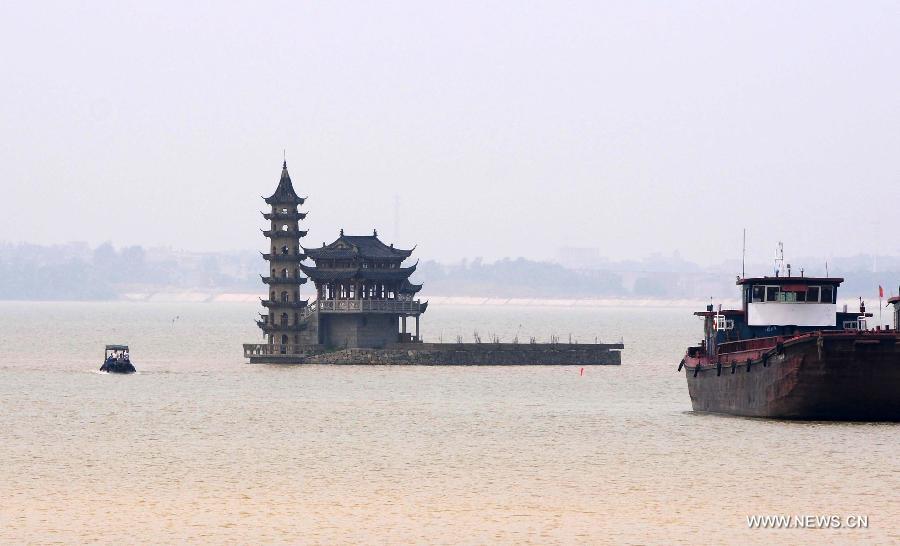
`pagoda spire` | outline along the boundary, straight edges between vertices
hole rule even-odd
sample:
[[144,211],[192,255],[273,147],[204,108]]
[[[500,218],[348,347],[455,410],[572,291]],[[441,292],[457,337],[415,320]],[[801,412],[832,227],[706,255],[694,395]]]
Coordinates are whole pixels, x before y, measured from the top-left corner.
[[264,198],[267,204],[273,205],[278,204],[298,205],[303,203],[305,199],[298,196],[294,189],[287,167],[286,160],[284,158],[281,176],[278,185],[274,193],[269,198]]

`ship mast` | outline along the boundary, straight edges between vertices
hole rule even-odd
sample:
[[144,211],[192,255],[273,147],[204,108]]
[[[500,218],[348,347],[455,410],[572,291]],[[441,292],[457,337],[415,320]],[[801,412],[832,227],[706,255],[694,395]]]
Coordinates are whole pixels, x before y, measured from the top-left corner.
[[781,273],[784,266],[784,255],[783,242],[779,241],[777,247],[775,255],[774,265],[774,269],[775,277],[779,277]]

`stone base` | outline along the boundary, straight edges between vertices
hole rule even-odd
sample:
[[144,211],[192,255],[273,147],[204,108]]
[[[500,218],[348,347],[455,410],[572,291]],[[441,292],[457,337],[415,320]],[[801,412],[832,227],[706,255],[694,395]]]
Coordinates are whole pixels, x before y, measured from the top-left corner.
[[250,358],[251,363],[319,364],[350,365],[568,365],[582,366],[587,365],[620,365],[623,344],[497,344],[490,343],[439,344],[412,343],[408,344],[395,344],[383,349],[345,349],[333,351],[311,351],[304,355],[267,355]]

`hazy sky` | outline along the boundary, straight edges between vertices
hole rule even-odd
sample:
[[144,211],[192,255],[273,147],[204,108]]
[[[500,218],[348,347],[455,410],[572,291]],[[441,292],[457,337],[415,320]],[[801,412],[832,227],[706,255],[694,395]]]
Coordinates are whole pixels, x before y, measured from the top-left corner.
[[862,252],[900,253],[896,216],[900,193],[900,6],[897,2],[423,2],[171,2],[3,2],[0,6],[0,185],[0,241],[49,243],[75,240],[214,250],[263,248],[260,195],[270,195],[278,181],[284,148],[296,190],[309,196],[306,246],[333,240],[339,228],[368,234],[376,226],[387,241],[394,240],[395,196],[399,197],[399,246],[418,244],[420,257],[454,260],[464,256],[554,258],[560,246],[598,247],[607,257],[628,258],[677,250],[686,258],[706,264],[740,256],[741,227],[750,230],[750,259],[769,260],[779,239],[793,255],[844,255]]

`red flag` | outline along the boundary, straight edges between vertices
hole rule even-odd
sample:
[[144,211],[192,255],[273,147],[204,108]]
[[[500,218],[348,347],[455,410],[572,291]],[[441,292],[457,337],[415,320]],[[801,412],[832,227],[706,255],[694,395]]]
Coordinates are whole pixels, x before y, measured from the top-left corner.
[[879,287],[879,297],[882,298],[884,297],[884,293],[883,288],[880,284]]

